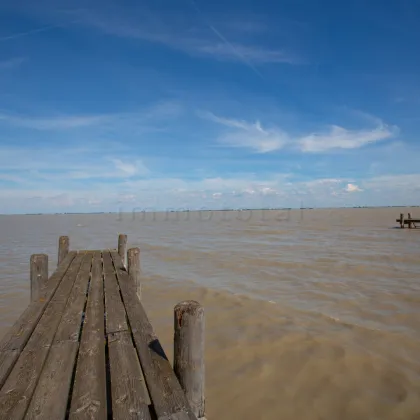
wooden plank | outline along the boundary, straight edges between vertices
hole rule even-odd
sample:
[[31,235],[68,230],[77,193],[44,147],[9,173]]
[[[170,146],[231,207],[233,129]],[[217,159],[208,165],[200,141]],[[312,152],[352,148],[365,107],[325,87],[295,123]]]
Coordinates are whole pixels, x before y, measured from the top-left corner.
[[5,381],[13,367],[19,355],[19,351],[15,350],[10,350],[12,351],[8,351],[0,352],[0,388],[2,387]]
[[92,260],[92,254],[85,254],[68,300],[65,309],[54,338],[54,342],[42,372],[26,416],[27,419],[65,419],[72,379],[77,353],[79,346],[79,337],[89,278]]
[[123,268],[122,261],[117,252],[111,252],[114,263],[123,300],[139,358],[146,381],[150,396],[158,419],[176,420],[196,420],[196,416],[192,412],[185,395],[165,354],[155,334],[142,305],[135,292],[137,286],[131,282],[127,273]]
[[130,278],[136,285],[136,292],[139,299],[141,299],[141,279],[140,256],[140,248],[130,248],[127,253],[127,262],[128,273]]
[[139,420],[150,420],[151,418],[148,405],[150,402],[136,351],[133,345],[130,332],[122,332],[112,333],[108,335],[108,343],[110,367],[112,410],[114,420],[136,419]]
[[80,333],[83,315],[87,298],[87,293],[93,254],[88,253],[84,256],[83,261],[67,303],[64,313],[54,339],[55,344],[70,340],[71,341],[79,341],[80,337]]
[[104,273],[105,302],[106,314],[106,333],[109,334],[115,332],[128,330],[128,326],[126,320],[126,314],[124,306],[122,302],[119,288],[115,272],[110,253],[107,251],[103,251]]
[[48,420],[52,419],[56,420],[65,419],[69,395],[74,364],[79,344],[78,342],[67,341],[62,343],[53,345],[49,353],[33,396],[25,417],[28,420]]
[[46,359],[52,342],[63,312],[64,308],[66,302],[61,300],[61,296],[64,291],[70,292],[80,266],[83,256],[76,256],[74,260],[57,289],[59,300],[55,302],[55,295],[50,301],[34,331],[11,372],[0,391],[0,418],[6,418],[12,420],[22,419],[30,402]]
[[69,416],[70,419],[107,419],[107,411],[106,376],[105,351],[104,320],[103,285],[101,252],[96,252],[93,259],[91,278],[87,305],[78,357]]
[[44,288],[41,289],[39,301],[29,305],[28,307],[7,333],[0,343],[0,351],[16,350],[21,351],[28,341],[34,329],[44,312],[47,306],[76,256],[76,252],[70,252],[63,262],[50,278]]
[[37,350],[24,350],[6,381],[0,392],[0,419],[14,420],[23,419],[27,408],[37,383],[38,377],[42,369],[45,360],[49,351],[49,347],[42,347]]

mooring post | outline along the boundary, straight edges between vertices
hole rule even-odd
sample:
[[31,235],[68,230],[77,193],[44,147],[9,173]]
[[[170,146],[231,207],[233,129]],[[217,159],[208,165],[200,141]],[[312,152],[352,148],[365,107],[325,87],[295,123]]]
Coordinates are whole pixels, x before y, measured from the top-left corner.
[[402,212],[400,215],[400,227],[403,228],[404,228],[404,215]]
[[64,260],[67,255],[69,251],[69,237],[67,236],[61,236],[59,237],[58,254],[58,266]]
[[412,223],[410,219],[412,218],[411,215],[411,213],[408,213],[408,220],[409,218],[408,227],[411,228],[412,228]]
[[125,267],[127,267],[127,235],[123,234],[120,234],[118,238],[118,253],[122,259]]
[[205,419],[205,375],[204,352],[204,309],[197,301],[184,301],[177,304],[174,309],[174,371],[185,393],[194,414],[198,419]]
[[31,302],[35,301],[39,299],[41,289],[46,283],[48,279],[48,255],[44,254],[33,254],[30,258],[30,272],[31,294]]
[[127,267],[129,276],[136,286],[137,295],[140,301],[141,299],[141,290],[140,267],[140,250],[137,246],[136,248],[130,248],[127,253],[127,257],[128,261]]

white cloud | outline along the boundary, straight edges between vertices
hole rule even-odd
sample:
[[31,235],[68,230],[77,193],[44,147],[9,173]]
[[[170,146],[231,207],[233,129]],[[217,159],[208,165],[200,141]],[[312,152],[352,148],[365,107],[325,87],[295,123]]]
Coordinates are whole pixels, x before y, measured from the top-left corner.
[[328,132],[324,133],[314,133],[301,137],[293,136],[277,127],[264,128],[260,122],[250,123],[245,121],[226,118],[217,116],[210,112],[198,112],[196,115],[232,129],[221,136],[219,141],[230,146],[248,148],[260,153],[265,153],[279,150],[285,147],[296,147],[303,152],[314,153],[321,152],[325,152],[336,149],[353,149],[360,148],[369,144],[379,142],[391,138],[398,133],[398,127],[389,127],[381,123],[373,129],[350,130],[337,126],[332,126]]
[[299,139],[298,142],[302,151],[307,152],[322,152],[334,149],[352,149],[359,148],[371,143],[375,143],[390,138],[397,133],[395,128],[390,128],[382,124],[370,130],[348,130],[342,127],[333,125],[327,133],[314,133]]
[[357,185],[350,183],[349,182],[345,188],[345,191],[351,193],[356,192],[360,192],[364,190],[360,189]]
[[[83,180],[117,179],[121,180],[148,175],[150,172],[146,165],[139,159],[133,159],[128,156],[118,159],[112,157],[113,148],[107,145],[104,155],[96,145],[92,144],[90,148],[86,147],[82,149],[61,149],[60,145],[41,148],[22,148],[0,146],[0,180],[9,181],[24,185],[30,185],[46,183],[62,183],[77,182]],[[120,153],[120,147],[115,151]],[[59,154],[60,159],[56,160]]]
[[400,174],[398,175],[386,175],[376,176],[364,181],[363,185],[366,189],[370,189],[375,190],[379,192],[383,192],[392,189],[400,190],[405,192],[409,191],[413,191],[420,192],[420,174]]
[[118,159],[112,159],[113,162],[116,168],[120,172],[122,176],[131,177],[135,175],[145,175],[149,173],[149,171],[147,167],[139,160],[137,160],[133,163],[127,162],[123,162],[122,160]]
[[229,146],[248,148],[260,153],[266,153],[278,150],[285,146],[290,140],[287,134],[279,129],[275,128],[263,128],[260,122],[250,123],[243,121],[220,117],[208,112],[202,112],[197,115],[217,123],[236,130],[227,132],[219,137],[219,142]]
[[[361,180],[357,184],[347,179],[323,178],[300,182],[289,175],[280,174],[266,179],[258,178],[250,175],[239,178],[205,178],[192,181],[174,178],[154,178],[111,183],[99,182],[91,184],[85,190],[65,185],[53,186],[49,184],[39,184],[37,188],[13,189],[0,187],[0,213],[21,211],[28,212],[51,211],[51,206],[57,211],[90,211],[92,207],[100,211],[130,211],[134,207],[140,209],[147,207],[161,210],[186,207],[191,209],[210,208],[216,209],[229,207],[238,208],[279,207],[298,207],[302,204],[307,207],[329,207],[351,205],[365,205],[420,204],[420,174],[400,175],[390,175]],[[364,189],[357,194],[349,194],[346,190],[358,191]]]

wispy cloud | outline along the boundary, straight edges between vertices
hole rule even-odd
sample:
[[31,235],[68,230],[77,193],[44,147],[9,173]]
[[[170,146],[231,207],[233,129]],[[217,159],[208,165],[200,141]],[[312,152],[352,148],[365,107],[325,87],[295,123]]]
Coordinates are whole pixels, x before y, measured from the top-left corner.
[[281,149],[290,141],[289,136],[281,130],[277,128],[264,128],[259,121],[252,123],[244,121],[219,117],[209,112],[200,112],[198,115],[209,120],[236,130],[229,131],[223,134],[219,138],[219,142],[228,146],[248,148],[260,153],[266,153]]
[[[191,23],[184,21],[180,23],[174,20],[169,23],[165,23],[153,16],[153,20],[147,13],[148,20],[142,14],[134,21],[128,17],[116,18],[104,13],[90,13],[84,12],[81,22],[85,25],[110,35],[127,38],[137,39],[160,44],[193,56],[202,56],[224,61],[240,61],[251,67],[258,73],[254,65],[260,64],[277,63],[298,64],[299,61],[296,56],[281,50],[269,49],[262,45],[249,45],[230,40],[212,25],[205,27],[194,27],[194,31],[190,31]],[[220,42],[215,42],[214,35],[218,38]]]
[[14,69],[20,67],[26,60],[26,58],[24,57],[15,57],[5,60],[0,60],[0,71],[3,70]]
[[43,131],[57,131],[74,129],[93,126],[100,126],[104,128],[109,128],[109,126],[126,125],[130,125],[132,129],[138,130],[139,126],[149,124],[155,120],[180,116],[183,111],[183,107],[179,103],[170,101],[162,101],[143,108],[136,111],[109,114],[95,115],[60,115],[38,116],[31,116],[0,113],[0,123],[11,125],[18,127],[38,130]]
[[63,130],[89,126],[104,122],[107,118],[107,116],[61,116],[45,118],[41,117],[31,118],[33,117],[25,117],[6,114],[0,114],[0,122],[10,124],[15,126],[39,130]]
[[13,40],[18,38],[25,37],[48,31],[59,28],[65,27],[74,23],[79,22],[80,19],[75,19],[68,22],[57,24],[48,25],[26,31],[18,32],[8,35],[1,37],[0,38],[0,42]]
[[209,112],[198,112],[199,116],[232,129],[220,136],[219,141],[230,146],[248,148],[260,153],[272,152],[286,147],[297,148],[303,152],[314,153],[325,152],[336,149],[355,149],[391,138],[398,133],[398,127],[388,127],[380,121],[379,125],[371,129],[349,130],[339,126],[334,125],[327,131],[323,133],[312,133],[308,135],[300,136],[294,136],[275,126],[268,128],[264,128],[259,120],[254,123],[250,123],[245,121],[226,118],[217,116]]
[[[227,43],[221,44],[221,43],[199,46],[197,47],[197,51],[211,55],[220,60],[225,60],[229,61],[241,59],[240,60],[245,60],[248,65],[260,64],[279,63],[297,64],[298,60],[294,57],[280,50],[270,49],[260,46],[255,46],[243,45],[229,42],[224,38]],[[215,28],[212,28],[215,32]],[[217,31],[216,33],[221,34]]]
[[301,150],[305,152],[324,152],[333,149],[354,149],[362,147],[368,144],[374,143],[388,139],[392,137],[397,133],[397,129],[394,127],[390,127],[382,124],[372,129],[350,130],[334,125],[326,133],[313,133],[304,137],[299,140]]

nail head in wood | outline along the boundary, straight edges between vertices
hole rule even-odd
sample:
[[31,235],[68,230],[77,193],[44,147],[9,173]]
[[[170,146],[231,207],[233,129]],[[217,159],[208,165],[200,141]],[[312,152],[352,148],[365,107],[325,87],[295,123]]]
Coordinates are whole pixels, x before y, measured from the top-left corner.
[[65,258],[69,252],[69,237],[67,236],[60,236],[59,240],[58,253],[58,265],[62,264],[61,263]]
[[136,286],[137,295],[140,300],[141,298],[141,290],[140,267],[140,250],[137,246],[136,248],[130,248],[127,253],[128,265],[128,273],[131,280]]
[[35,254],[31,255],[30,262],[30,271],[31,293],[31,302],[36,301],[39,299],[41,289],[45,286],[48,280],[48,255],[44,254]]
[[205,327],[204,318],[204,309],[198,302],[190,300],[181,302],[174,307],[174,371],[186,395],[188,401],[195,416],[200,419],[205,417],[205,375],[204,352],[204,331]]

